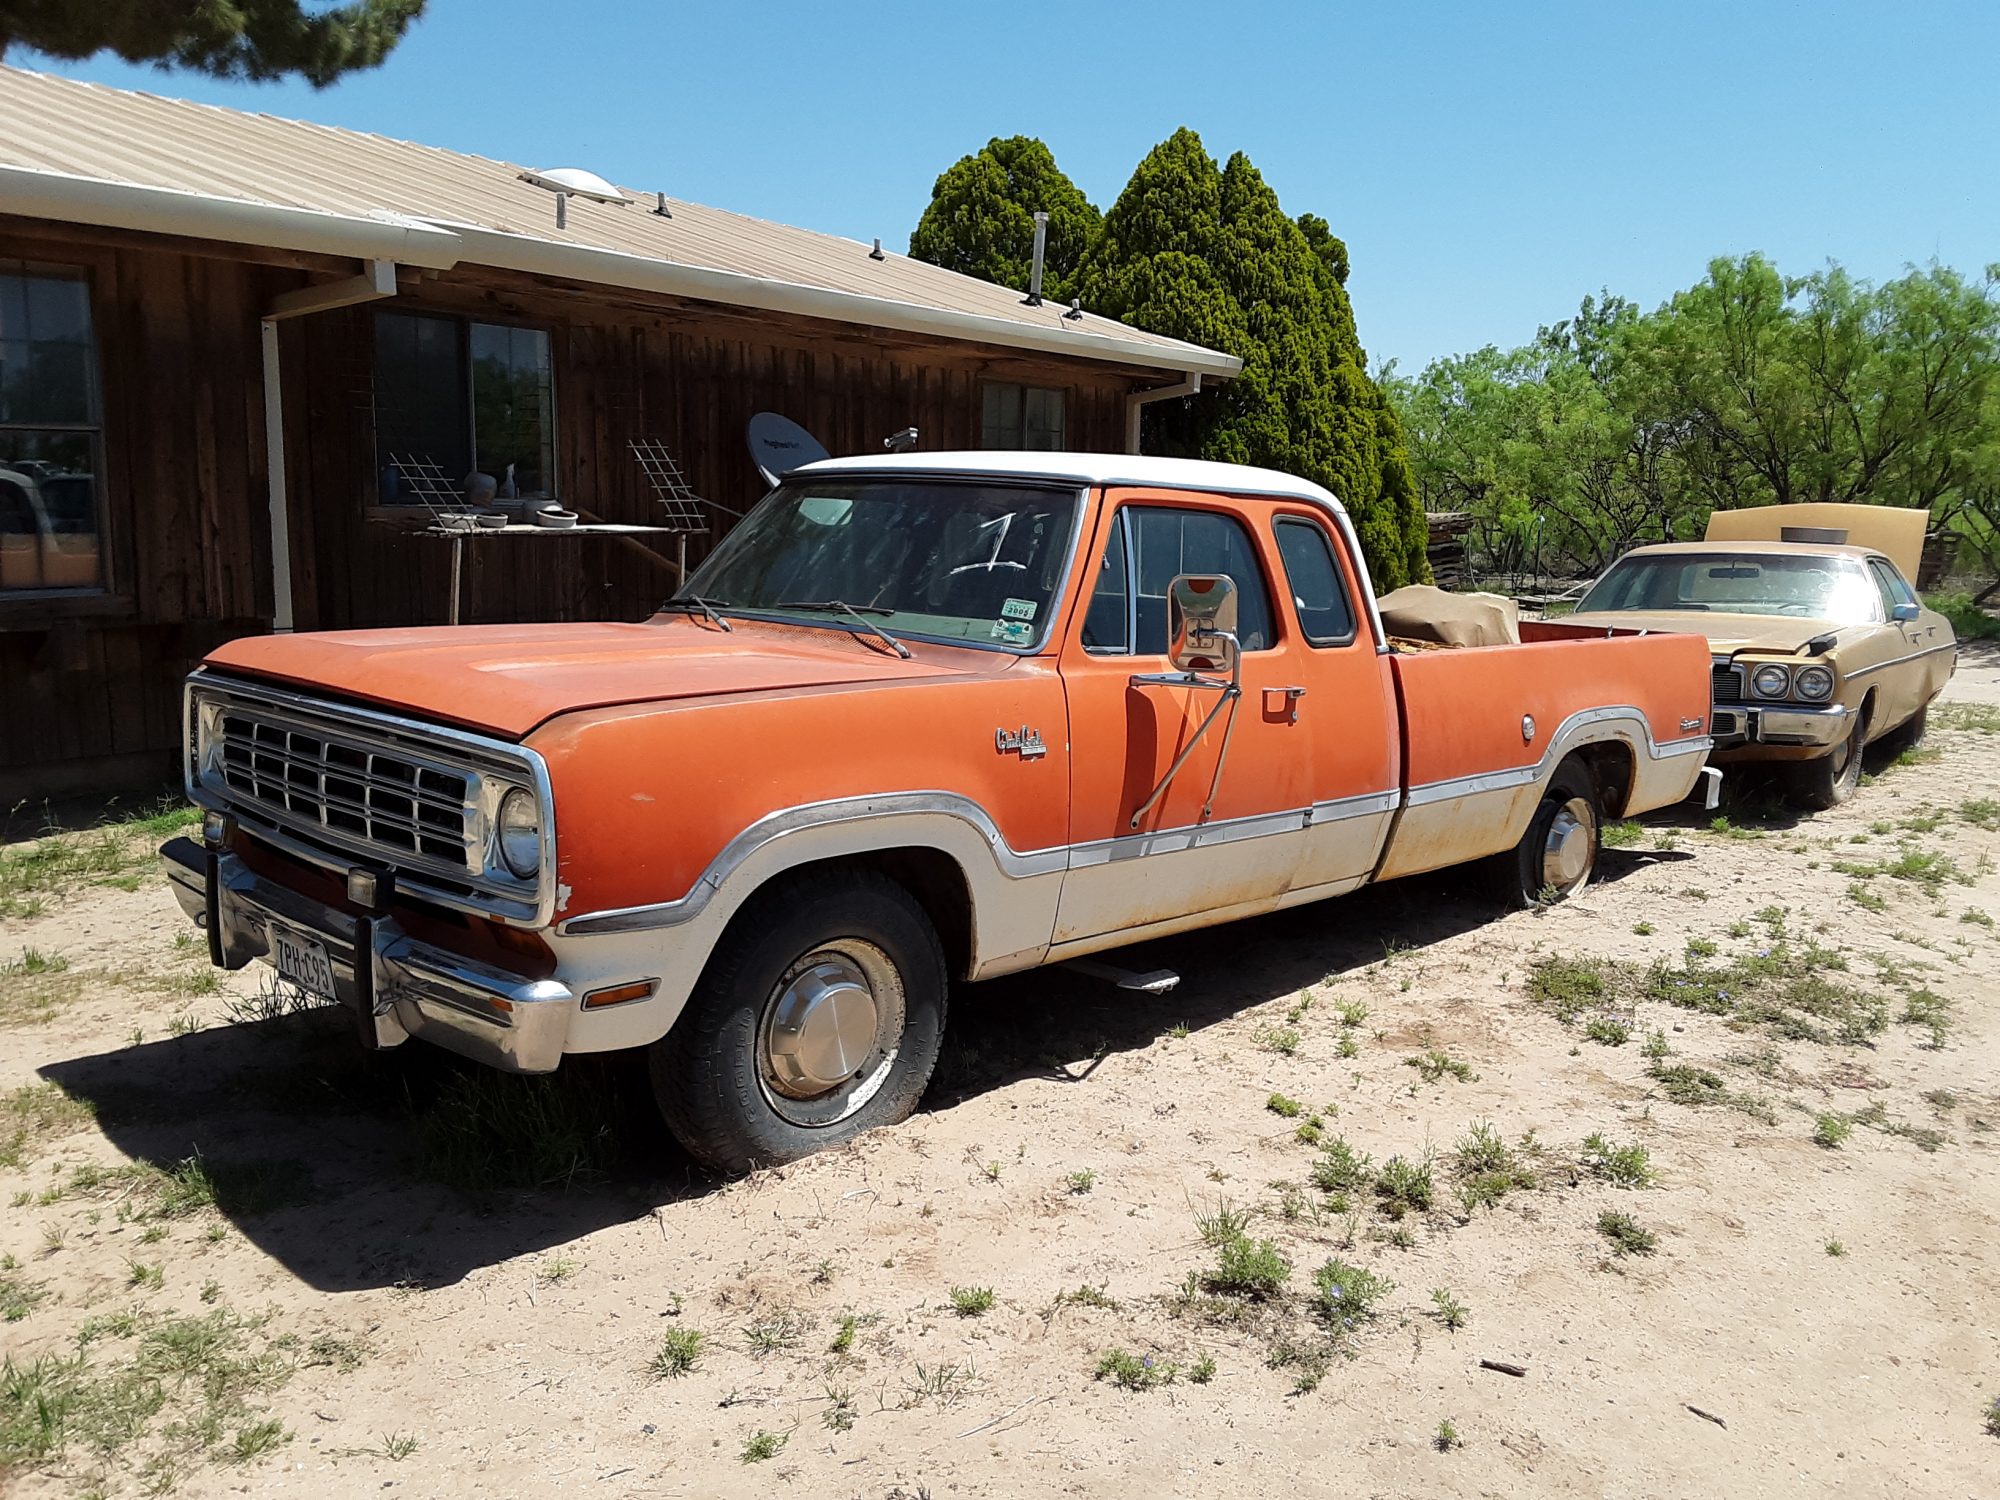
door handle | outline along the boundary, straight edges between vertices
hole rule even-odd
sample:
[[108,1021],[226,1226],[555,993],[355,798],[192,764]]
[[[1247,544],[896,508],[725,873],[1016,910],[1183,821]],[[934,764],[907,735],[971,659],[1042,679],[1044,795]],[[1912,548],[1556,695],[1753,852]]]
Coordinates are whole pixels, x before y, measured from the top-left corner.
[[[1266,686],[1263,691],[1267,715],[1273,712],[1282,713],[1288,723],[1298,723],[1299,701],[1305,696],[1307,689],[1302,686]],[[1274,704],[1273,698],[1283,700]]]

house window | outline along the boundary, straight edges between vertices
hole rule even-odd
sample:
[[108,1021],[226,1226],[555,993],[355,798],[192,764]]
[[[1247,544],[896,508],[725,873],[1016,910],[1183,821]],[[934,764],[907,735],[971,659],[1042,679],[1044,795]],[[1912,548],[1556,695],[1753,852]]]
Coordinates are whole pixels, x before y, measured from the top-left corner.
[[88,285],[81,272],[0,261],[0,591],[97,589],[103,585],[98,514],[101,432],[99,382]]
[[393,471],[391,454],[433,459],[455,487],[474,471],[490,474],[507,494],[510,468],[513,491],[522,497],[555,495],[552,361],[549,334],[543,330],[383,311],[375,316],[374,387],[377,474],[381,504],[414,504],[416,500]]
[[982,446],[987,449],[1062,451],[1065,447],[1065,392],[1059,389],[990,382],[983,386]]

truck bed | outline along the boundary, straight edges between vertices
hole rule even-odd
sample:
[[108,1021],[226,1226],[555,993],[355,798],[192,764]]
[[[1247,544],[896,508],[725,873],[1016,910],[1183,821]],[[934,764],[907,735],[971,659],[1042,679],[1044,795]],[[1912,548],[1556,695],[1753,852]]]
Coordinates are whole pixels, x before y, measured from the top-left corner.
[[1708,645],[1698,636],[1606,632],[1556,624],[1524,623],[1522,644],[1437,650],[1389,657],[1398,703],[1405,804],[1388,841],[1378,878],[1416,873],[1492,854],[1518,843],[1549,775],[1566,756],[1580,753],[1605,767],[1600,775],[1613,786],[1605,811],[1625,817],[1681,800],[1694,788],[1708,743]]

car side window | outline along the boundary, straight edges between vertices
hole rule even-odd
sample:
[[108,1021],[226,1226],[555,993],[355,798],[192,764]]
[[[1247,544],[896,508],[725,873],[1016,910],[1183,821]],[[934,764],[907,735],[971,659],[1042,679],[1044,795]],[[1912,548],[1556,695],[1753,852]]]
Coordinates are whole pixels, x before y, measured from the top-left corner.
[[1349,644],[1355,637],[1356,623],[1351,601],[1329,538],[1321,526],[1305,518],[1280,517],[1275,526],[1275,537],[1303,634],[1313,647],[1329,647]]
[[1098,568],[1081,635],[1086,650],[1099,655],[1164,655],[1167,650],[1167,587],[1181,573],[1224,574],[1237,585],[1238,637],[1244,652],[1268,650],[1274,642],[1270,596],[1250,533],[1236,517],[1188,508],[1127,506],[1117,513]]
[[1902,604],[1918,604],[1917,596],[1907,583],[1893,567],[1879,559],[1870,559],[1870,566],[1883,597],[1885,619],[1893,619],[1895,606]]

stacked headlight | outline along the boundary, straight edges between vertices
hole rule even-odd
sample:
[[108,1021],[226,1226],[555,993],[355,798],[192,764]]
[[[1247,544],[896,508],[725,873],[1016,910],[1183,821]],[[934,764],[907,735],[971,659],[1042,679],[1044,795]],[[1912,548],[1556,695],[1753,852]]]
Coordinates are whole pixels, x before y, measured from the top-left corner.
[[1755,668],[1751,676],[1751,686],[1756,695],[1762,698],[1783,698],[1791,687],[1791,673],[1786,667],[1776,664],[1767,664]]
[[1793,676],[1792,687],[1796,696],[1809,701],[1823,702],[1831,697],[1835,686],[1835,675],[1830,668],[1819,665],[1811,665],[1799,669]]
[[526,788],[516,787],[507,792],[500,803],[496,820],[496,840],[501,860],[509,873],[521,880],[531,879],[540,872],[542,846],[542,823],[539,805],[533,793]]

